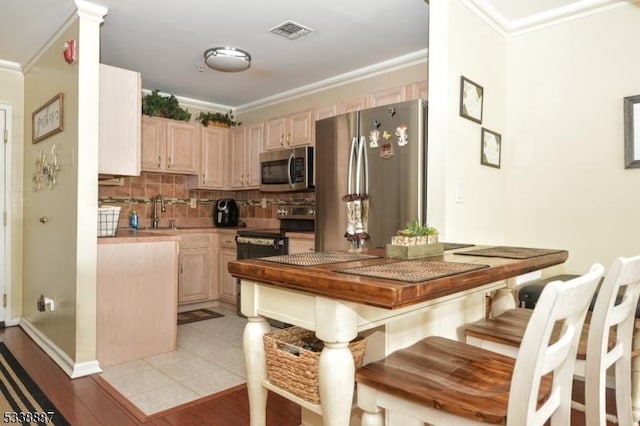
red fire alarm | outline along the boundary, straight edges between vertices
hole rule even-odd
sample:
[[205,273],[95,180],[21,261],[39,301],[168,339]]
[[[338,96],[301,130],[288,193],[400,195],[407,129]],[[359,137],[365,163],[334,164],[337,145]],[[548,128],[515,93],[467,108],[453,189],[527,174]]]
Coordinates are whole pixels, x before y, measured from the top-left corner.
[[64,43],[64,51],[63,53],[65,61],[69,64],[72,64],[76,59],[76,40],[70,40]]

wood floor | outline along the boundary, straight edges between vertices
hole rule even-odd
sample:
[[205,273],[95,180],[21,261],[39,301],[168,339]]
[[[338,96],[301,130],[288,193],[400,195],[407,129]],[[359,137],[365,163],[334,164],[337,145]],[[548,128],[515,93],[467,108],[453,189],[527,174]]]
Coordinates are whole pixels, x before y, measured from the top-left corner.
[[[0,329],[0,341],[4,341],[14,356],[66,419],[73,425],[116,425],[120,426],[144,424],[149,425],[197,425],[244,426],[249,425],[249,410],[247,393],[245,384],[229,392],[219,394],[206,400],[181,409],[174,409],[148,419],[142,419],[106,390],[99,377],[90,376],[71,380],[18,326]],[[300,424],[300,406],[270,392],[267,407],[267,426],[296,426]]]
[[[0,328],[0,340],[4,342],[26,371],[69,422],[73,425],[116,425],[121,426],[142,424],[156,426],[165,425],[181,425],[244,426],[249,425],[248,397],[245,384],[231,391],[218,394],[202,402],[197,402],[180,409],[174,409],[149,418],[141,418],[141,414],[135,412],[135,407],[127,407],[126,400],[116,397],[106,389],[103,380],[97,376],[90,376],[72,380],[18,327]],[[273,393],[269,393],[267,408],[267,426],[298,426],[300,422],[300,410],[299,406]],[[584,426],[584,415],[573,410],[571,426]],[[575,389],[576,394],[581,396],[581,389]],[[608,403],[613,401],[610,395]]]

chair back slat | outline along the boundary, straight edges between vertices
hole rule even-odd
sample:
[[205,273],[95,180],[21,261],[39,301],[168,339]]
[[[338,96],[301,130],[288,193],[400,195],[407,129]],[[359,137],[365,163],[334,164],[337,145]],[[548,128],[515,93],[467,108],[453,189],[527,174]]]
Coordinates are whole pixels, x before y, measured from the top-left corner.
[[[631,346],[636,309],[640,295],[640,256],[626,258],[619,257],[614,259],[599,291],[590,324],[587,342],[585,404],[587,425],[606,425],[605,391],[606,387],[606,369],[616,363],[616,381],[617,415],[619,424],[632,424],[630,374]],[[615,345],[609,344],[609,335],[615,335]]]
[[[571,393],[566,384],[571,383],[580,335],[588,307],[604,270],[603,265],[595,264],[590,268],[589,273],[564,282],[557,280],[546,285],[528,323],[516,361],[509,395],[519,395],[515,398],[509,398],[507,419],[509,425],[518,425],[543,424],[550,412],[553,424],[569,424]],[[553,374],[553,387],[550,398],[540,404],[538,398],[541,379],[548,374]],[[555,325],[562,324],[557,340],[551,340]]]

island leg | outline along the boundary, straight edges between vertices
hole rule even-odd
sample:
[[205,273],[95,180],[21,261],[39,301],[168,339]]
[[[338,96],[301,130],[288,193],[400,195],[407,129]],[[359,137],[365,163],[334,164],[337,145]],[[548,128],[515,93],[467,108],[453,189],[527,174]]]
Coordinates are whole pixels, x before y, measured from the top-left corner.
[[355,371],[354,359],[348,346],[348,342],[326,343],[319,359],[319,384],[324,426],[348,425],[350,421],[354,391]]
[[267,377],[265,356],[263,340],[263,335],[271,331],[270,325],[264,317],[248,317],[248,321],[245,327],[243,335],[243,343],[250,414],[250,426],[266,426],[266,409],[268,390],[262,386],[262,381]]

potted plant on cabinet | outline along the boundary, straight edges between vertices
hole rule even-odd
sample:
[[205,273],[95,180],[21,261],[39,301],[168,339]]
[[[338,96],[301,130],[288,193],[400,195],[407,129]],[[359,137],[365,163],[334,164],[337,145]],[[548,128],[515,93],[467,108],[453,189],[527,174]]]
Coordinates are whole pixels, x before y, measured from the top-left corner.
[[242,123],[235,121],[235,119],[232,110],[230,110],[224,114],[217,112],[200,112],[199,116],[195,119],[200,123],[207,128],[209,124],[220,127],[233,127],[241,125]]
[[174,95],[164,96],[159,94],[159,90],[153,90],[152,93],[147,95],[142,98],[142,114],[146,115],[172,119],[182,121],[189,121],[191,118],[191,113],[186,109],[181,108],[177,99]]

